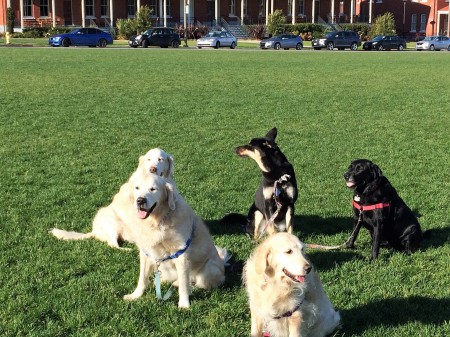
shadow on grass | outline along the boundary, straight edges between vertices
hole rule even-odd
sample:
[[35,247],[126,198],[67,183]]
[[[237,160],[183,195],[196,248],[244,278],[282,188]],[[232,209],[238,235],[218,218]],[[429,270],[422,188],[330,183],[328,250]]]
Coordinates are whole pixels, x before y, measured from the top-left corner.
[[342,331],[351,335],[359,336],[366,330],[379,326],[399,326],[418,321],[425,324],[433,324],[437,325],[442,324],[450,319],[450,299],[436,299],[419,296],[404,298],[380,299],[367,304],[359,306],[346,310],[340,310],[344,325]]

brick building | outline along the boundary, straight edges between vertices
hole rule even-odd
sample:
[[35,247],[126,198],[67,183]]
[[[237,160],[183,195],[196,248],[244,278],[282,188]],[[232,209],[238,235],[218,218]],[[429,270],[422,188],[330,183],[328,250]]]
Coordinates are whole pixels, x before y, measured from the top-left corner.
[[29,26],[86,26],[97,25],[101,27],[115,26],[116,20],[120,18],[133,18],[140,6],[146,5],[151,8],[155,25],[162,25],[171,26],[183,24],[186,10],[186,23],[205,25],[211,25],[217,22],[221,24],[225,21],[229,24],[262,24],[266,23],[268,15],[277,9],[281,9],[290,22],[349,23],[365,22],[370,24],[373,19],[379,15],[390,12],[394,14],[398,34],[412,36],[419,35],[434,35],[438,34],[449,35],[449,9],[448,0],[360,0],[0,0],[0,33],[6,32],[6,9],[11,6],[15,15],[15,29],[19,31]]

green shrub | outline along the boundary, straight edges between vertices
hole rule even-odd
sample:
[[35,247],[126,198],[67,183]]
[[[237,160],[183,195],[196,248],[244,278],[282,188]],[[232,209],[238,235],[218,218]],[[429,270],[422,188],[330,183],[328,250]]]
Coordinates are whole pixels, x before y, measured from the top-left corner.
[[152,13],[152,8],[151,10],[148,6],[144,5],[145,6],[141,6],[139,11],[136,15],[135,21],[136,21],[135,25],[136,31],[137,29],[137,34],[139,34],[148,29],[152,27],[151,17]]
[[285,29],[286,20],[286,16],[284,16],[282,10],[278,9],[268,16],[268,21],[266,29],[269,34],[273,35],[277,35],[283,33]]
[[266,28],[265,25],[257,24],[259,25],[249,25],[247,26],[250,38],[253,39],[257,39],[262,40],[265,36],[266,32]]
[[13,33],[14,27],[14,21],[15,17],[13,9],[10,7],[8,7],[7,10],[7,33],[8,31],[11,35]]
[[362,41],[365,41],[370,39],[368,35],[369,35],[369,31],[370,27],[368,24],[362,23],[354,23],[352,24],[340,24],[341,26],[345,30],[349,30],[353,31],[358,32],[359,35]]
[[371,27],[369,33],[370,37],[372,38],[378,35],[395,35],[396,33],[396,28],[394,16],[392,13],[388,12],[382,15],[381,15],[376,18],[374,23]]
[[134,36],[137,32],[136,25],[136,21],[132,19],[117,19],[116,24],[117,39],[129,39],[133,34]]

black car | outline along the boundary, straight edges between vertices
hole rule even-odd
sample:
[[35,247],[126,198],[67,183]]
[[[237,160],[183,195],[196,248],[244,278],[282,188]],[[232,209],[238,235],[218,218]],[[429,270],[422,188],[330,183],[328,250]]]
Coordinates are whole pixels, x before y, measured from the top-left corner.
[[400,51],[405,49],[406,47],[406,41],[403,39],[397,36],[376,36],[375,38],[371,40],[364,43],[363,45],[363,49],[366,50],[380,50],[378,51],[396,49]]
[[180,37],[176,30],[171,28],[163,27],[156,27],[147,30],[141,34],[136,36],[132,36],[129,40],[128,43],[130,47],[136,48],[139,46],[146,48],[150,46],[157,46],[166,48],[169,47],[178,48],[180,44]]
[[346,48],[353,50],[357,50],[361,44],[361,40],[357,32],[351,31],[334,31],[327,33],[323,38],[316,38],[312,40],[312,46],[315,50],[319,50],[323,48],[327,48],[329,50],[333,50],[335,47],[339,50],[343,50]]

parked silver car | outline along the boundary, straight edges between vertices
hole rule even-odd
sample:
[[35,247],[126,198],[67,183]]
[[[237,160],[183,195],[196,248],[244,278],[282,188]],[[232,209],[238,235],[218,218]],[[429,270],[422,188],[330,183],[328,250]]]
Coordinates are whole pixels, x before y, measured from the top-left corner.
[[228,47],[232,49],[236,48],[237,44],[237,40],[235,36],[228,32],[224,31],[212,31],[207,33],[204,37],[198,39],[196,43],[197,48],[201,49],[203,47],[212,47],[217,49],[221,47]]
[[282,48],[286,50],[292,48],[299,50],[303,49],[303,42],[300,36],[292,34],[283,34],[275,36],[268,39],[263,39],[265,40],[260,41],[260,49],[274,49],[278,50]]
[[450,38],[446,36],[428,36],[430,37],[425,37],[425,39],[416,43],[416,50],[424,50],[437,51],[443,49],[450,51]]

